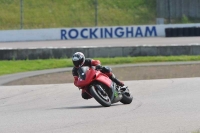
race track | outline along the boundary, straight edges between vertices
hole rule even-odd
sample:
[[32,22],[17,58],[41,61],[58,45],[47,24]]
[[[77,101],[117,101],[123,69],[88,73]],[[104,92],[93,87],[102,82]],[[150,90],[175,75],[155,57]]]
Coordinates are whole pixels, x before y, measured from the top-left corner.
[[127,81],[125,82],[129,87],[134,97],[132,104],[126,105],[119,103],[107,108],[100,106],[94,99],[86,100],[82,99],[80,95],[81,92],[72,84],[23,86],[0,86],[0,133],[90,133],[103,133],[101,132],[110,133],[186,133],[198,130],[200,126],[200,78],[189,78],[187,79],[171,79],[155,80]]
[[52,41],[48,41],[28,42],[0,42],[0,49],[15,49],[34,48],[53,48],[51,47],[66,48],[85,47],[95,47],[116,46],[129,46],[148,45],[156,46],[183,45],[196,45],[200,44],[200,40],[199,37],[178,37],[172,38],[158,37],[156,38],[134,38],[114,39],[98,39],[78,40],[72,40]]
[[[0,86],[0,133],[190,133],[200,129],[200,78],[184,78],[180,79],[145,80],[135,81],[125,81],[126,85],[128,85],[134,97],[133,102],[129,105],[124,105],[119,103],[107,108],[103,107],[93,99],[87,100],[82,99],[80,94],[81,92],[72,84],[41,85],[17,86]],[[110,39],[94,40],[62,41],[27,42],[18,42],[0,43],[0,49],[17,48],[33,48],[56,47],[82,47],[89,46],[93,47],[110,46],[121,46],[144,45],[188,45],[200,43],[199,37],[193,37],[189,38],[145,38],[141,39],[137,38],[131,39]],[[8,79],[16,79],[23,75],[9,75],[2,78],[0,83],[7,82]]]

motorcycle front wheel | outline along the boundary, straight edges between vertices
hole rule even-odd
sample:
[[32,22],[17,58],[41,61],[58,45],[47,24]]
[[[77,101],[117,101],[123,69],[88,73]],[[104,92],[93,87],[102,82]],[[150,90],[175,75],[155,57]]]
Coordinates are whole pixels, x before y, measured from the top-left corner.
[[[111,101],[108,95],[105,91],[106,90],[102,90],[104,89],[99,85],[94,86],[96,87],[92,86],[90,88],[90,92],[91,94],[97,102],[101,104],[102,106],[107,107],[111,106]],[[102,88],[99,88],[100,87]]]

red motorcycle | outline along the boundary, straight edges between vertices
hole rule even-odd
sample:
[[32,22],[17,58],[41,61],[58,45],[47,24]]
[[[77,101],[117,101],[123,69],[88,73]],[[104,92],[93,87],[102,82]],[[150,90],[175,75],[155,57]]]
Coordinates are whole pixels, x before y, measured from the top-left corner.
[[87,67],[83,66],[85,67],[80,67],[78,70],[79,77],[76,85],[81,89],[85,89],[83,90],[90,96],[94,98],[95,98],[95,100],[103,106],[108,107],[112,104],[120,101],[121,103],[125,104],[129,104],[132,102],[133,98],[133,97],[129,91],[128,87],[124,88],[117,85],[105,74],[103,73],[99,70],[94,67]]

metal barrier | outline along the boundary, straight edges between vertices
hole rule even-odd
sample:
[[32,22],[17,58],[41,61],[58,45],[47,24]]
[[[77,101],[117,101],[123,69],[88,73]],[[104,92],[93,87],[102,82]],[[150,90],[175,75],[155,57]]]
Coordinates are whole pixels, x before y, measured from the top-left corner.
[[30,49],[1,49],[0,52],[0,60],[23,60],[30,59],[28,60],[39,59],[60,58],[71,58],[72,54],[78,51],[83,52],[86,56],[91,58],[98,57],[117,57],[138,56],[162,56],[183,55],[200,55],[200,44],[196,44],[194,45],[187,45],[179,46],[181,45],[173,46],[142,46],[112,47],[94,47],[74,48],[60,48]]

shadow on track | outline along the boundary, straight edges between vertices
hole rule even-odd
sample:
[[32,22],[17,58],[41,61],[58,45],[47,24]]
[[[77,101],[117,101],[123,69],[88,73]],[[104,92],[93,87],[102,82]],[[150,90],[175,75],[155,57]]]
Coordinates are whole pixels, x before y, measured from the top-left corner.
[[[88,109],[101,108],[107,108],[100,105],[96,105],[98,106],[76,106],[68,107],[54,108],[52,109]],[[121,104],[113,104],[109,107],[116,106],[123,105]]]

